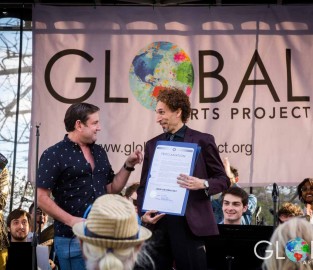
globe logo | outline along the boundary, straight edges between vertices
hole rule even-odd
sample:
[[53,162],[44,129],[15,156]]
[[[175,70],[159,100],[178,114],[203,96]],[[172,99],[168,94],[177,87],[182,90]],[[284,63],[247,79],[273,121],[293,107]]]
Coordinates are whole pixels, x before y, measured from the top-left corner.
[[308,257],[310,252],[310,248],[307,242],[301,238],[299,237],[296,238],[291,240],[290,240],[286,243],[285,250],[286,255],[291,261],[296,262],[300,262],[304,261]]
[[173,43],[160,41],[152,43],[140,50],[133,60],[130,68],[129,77],[130,88],[131,88],[133,94],[139,103],[148,109],[155,110],[156,104],[156,99],[160,91],[166,88],[175,87],[181,89],[189,96],[191,93],[194,82],[194,70],[190,59],[186,52]]

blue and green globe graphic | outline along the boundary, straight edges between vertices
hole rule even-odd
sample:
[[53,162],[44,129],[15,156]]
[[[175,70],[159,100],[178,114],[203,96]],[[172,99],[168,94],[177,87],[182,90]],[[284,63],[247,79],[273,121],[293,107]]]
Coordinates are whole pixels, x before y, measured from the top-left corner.
[[306,241],[299,237],[296,238],[291,240],[290,240],[286,243],[285,250],[286,255],[291,261],[296,262],[301,262],[305,260],[309,257],[310,249],[310,248],[307,242]]
[[139,102],[142,105],[148,109],[154,110],[156,106],[156,99],[160,91],[166,88],[170,88],[174,87],[182,90],[189,96],[191,93],[194,82],[194,71],[192,63],[189,57],[185,52],[185,51],[173,43],[160,41],[152,43],[140,50],[133,60],[132,63],[129,74],[130,87],[135,97]]

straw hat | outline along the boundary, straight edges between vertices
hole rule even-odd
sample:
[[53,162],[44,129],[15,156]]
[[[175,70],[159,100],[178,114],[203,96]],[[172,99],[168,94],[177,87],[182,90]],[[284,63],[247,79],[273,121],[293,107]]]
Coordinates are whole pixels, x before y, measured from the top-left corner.
[[109,248],[114,248],[121,249],[135,246],[150,238],[152,234],[150,230],[138,225],[138,216],[132,203],[125,198],[119,195],[107,194],[96,199],[91,209],[86,221],[84,221],[77,223],[73,226],[73,231],[78,238],[93,245]]

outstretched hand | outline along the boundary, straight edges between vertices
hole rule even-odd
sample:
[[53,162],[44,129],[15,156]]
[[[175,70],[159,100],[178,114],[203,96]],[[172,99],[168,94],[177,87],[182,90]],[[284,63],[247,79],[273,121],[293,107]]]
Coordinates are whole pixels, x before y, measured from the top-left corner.
[[141,163],[143,159],[143,155],[141,151],[140,150],[136,150],[127,158],[126,163],[126,165],[129,167],[133,167],[137,164],[140,164]]
[[164,216],[166,215],[164,213],[160,213],[156,210],[148,210],[141,218],[142,222],[145,223],[151,224],[155,224]]

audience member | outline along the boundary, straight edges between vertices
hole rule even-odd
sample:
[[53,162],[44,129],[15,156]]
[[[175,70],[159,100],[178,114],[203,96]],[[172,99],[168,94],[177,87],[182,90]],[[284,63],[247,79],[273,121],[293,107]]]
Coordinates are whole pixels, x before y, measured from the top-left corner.
[[208,197],[223,191],[229,187],[229,179],[226,174],[213,136],[209,134],[199,132],[191,129],[185,125],[190,116],[191,108],[190,102],[188,97],[182,90],[174,89],[166,89],[161,90],[157,98],[156,113],[156,122],[163,128],[163,133],[148,141],[146,145],[140,185],[137,191],[138,197],[138,210],[141,214],[144,196],[145,187],[147,182],[149,168],[151,164],[157,142],[163,140],[178,142],[189,142],[196,143],[201,149],[195,165],[193,176],[182,174],[178,175],[177,180],[178,185],[189,190],[189,195],[187,203],[185,216],[156,214],[155,209],[147,212],[142,217],[142,221],[146,223],[155,223],[153,227],[153,235],[151,240],[154,245],[154,251],[153,258],[157,270],[164,270],[171,269],[174,260],[177,269],[200,270],[207,270],[207,258],[205,250],[205,236],[218,234],[218,229],[214,219],[211,203]]
[[9,239],[8,241],[7,229],[5,223],[5,221],[3,215],[3,210],[5,209],[7,198],[9,194],[9,172],[7,168],[6,169],[7,160],[1,153],[0,155],[0,270],[1,270],[5,269],[8,253]]
[[[252,220],[252,217],[257,207],[257,199],[255,195],[249,193],[248,198],[248,206],[247,211],[245,211],[241,219],[241,224],[246,225],[250,225]],[[236,186],[240,187],[238,183],[239,180],[239,176],[238,169],[230,165],[228,157],[223,158],[223,164],[227,175],[230,179],[231,183],[231,186]],[[223,219],[222,200],[222,194],[217,198],[212,200],[212,206],[215,218],[217,223],[221,223]]]
[[[310,262],[294,262],[287,257],[285,252],[287,243],[297,238],[301,238],[308,243],[309,247],[307,247],[307,252],[309,253],[310,247],[313,240],[313,226],[306,219],[302,218],[292,218],[283,224],[279,225],[275,230],[270,240],[271,244],[267,248],[266,254],[270,258],[264,259],[263,270],[311,270],[312,266]],[[267,254],[273,254],[270,256]]]
[[9,213],[7,220],[7,227],[9,232],[10,238],[10,245],[8,249],[8,258],[6,268],[6,270],[14,270],[19,269],[22,263],[24,269],[32,269],[32,248],[31,243],[27,242],[27,237],[29,230],[31,219],[30,214],[26,211],[19,208]]
[[246,224],[242,223],[242,218],[243,214],[247,211],[248,205],[248,195],[242,188],[234,186],[232,186],[227,190],[223,192],[222,197],[222,209],[224,218],[222,222],[219,224],[240,225],[244,225]]
[[[145,212],[141,218],[145,227],[150,228],[152,229],[153,225],[154,224],[161,218],[166,214],[160,214],[160,212],[157,216],[156,213],[158,213],[158,211],[152,210]],[[134,204],[136,211],[138,214],[137,199],[137,190],[140,185],[140,183],[138,182],[136,182],[125,188],[125,191],[123,195],[124,196]],[[149,219],[150,221],[152,223],[149,223]],[[143,220],[147,220],[146,222]]]
[[285,203],[284,202],[278,211],[277,214],[279,224],[282,224],[287,221],[291,218],[299,216],[303,216],[303,212],[301,208],[298,205],[288,202]]
[[298,185],[297,190],[298,196],[300,200],[304,205],[303,211],[305,216],[311,221],[309,222],[313,224],[313,206],[312,208],[313,201],[313,178],[306,178]]
[[140,184],[139,182],[136,182],[134,183],[129,186],[125,188],[125,192],[123,196],[124,196],[128,199],[134,204],[136,211],[137,212],[138,212],[137,205],[137,190]]
[[[17,270],[16,266],[24,265],[24,269],[28,269],[32,264],[32,247],[31,243],[27,242],[27,237],[30,230],[31,218],[30,214],[26,211],[19,208],[14,210],[8,215],[7,220],[7,227],[10,234],[10,245],[8,253],[7,270]],[[49,260],[50,265],[51,269],[56,270],[56,267],[53,261]]]
[[29,232],[30,228],[31,218],[30,214],[26,211],[22,209],[16,209],[9,213],[9,214],[7,218],[7,227],[10,234],[10,241],[13,242],[27,242],[27,236]]
[[[56,265],[56,268],[58,265],[58,261],[55,252],[54,248],[53,231],[53,224],[46,228],[48,221],[48,215],[38,207],[37,206],[36,217],[36,228],[37,236],[36,243],[50,247],[49,248],[49,257],[52,262]],[[34,203],[32,203],[29,208],[29,213],[31,216],[30,230],[27,237],[27,241],[29,242],[33,242],[34,224],[35,213],[34,208]]]
[[[89,205],[93,203],[95,199],[107,193],[112,193],[119,194],[124,187],[128,179],[136,164],[141,163],[142,159],[142,152],[137,150],[129,155],[121,169],[115,174],[110,163],[106,152],[100,145],[96,144],[97,134],[101,129],[99,119],[99,108],[94,105],[86,103],[78,103],[72,105],[67,109],[64,120],[65,128],[68,133],[63,140],[44,151],[40,159],[37,180],[38,206],[50,216],[54,219],[54,246],[61,270],[85,270],[84,260],[82,257],[78,239],[73,237],[72,225],[83,220],[83,215]],[[52,192],[53,198],[50,197]]]
[[[141,247],[144,241],[151,237],[151,232],[147,229],[138,225],[138,217],[134,207],[130,201],[119,195],[107,194],[96,199],[85,221],[77,223],[73,226],[73,230],[76,236],[80,239],[83,253],[86,263],[87,270],[129,270],[133,269],[134,264]],[[141,257],[144,261],[148,261],[148,257]],[[144,269],[153,269],[153,264],[146,268]],[[144,263],[140,260],[139,264]]]
[[[38,207],[37,206],[36,219],[36,230],[38,234],[39,228],[41,233],[44,229],[48,221],[48,215]],[[29,208],[29,213],[31,216],[30,231],[27,237],[27,241],[30,242],[32,242],[33,235],[34,229],[33,230],[34,222],[35,213],[34,208],[34,203],[32,203]]]

